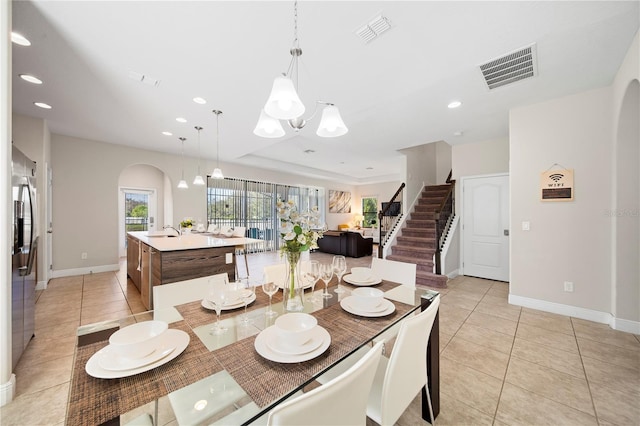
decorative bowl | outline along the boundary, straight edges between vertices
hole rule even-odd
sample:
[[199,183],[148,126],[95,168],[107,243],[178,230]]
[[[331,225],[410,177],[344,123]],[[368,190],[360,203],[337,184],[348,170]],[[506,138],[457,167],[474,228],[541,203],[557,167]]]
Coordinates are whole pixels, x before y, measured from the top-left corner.
[[163,321],[154,321],[141,322],[128,326],[117,331],[110,336],[109,341],[111,347],[122,356],[130,358],[141,358],[148,355],[155,349],[154,340],[168,329],[168,324]]
[[313,329],[317,326],[317,319],[311,315],[304,313],[288,313],[277,318],[275,322],[275,329],[277,334],[287,343],[294,346],[301,346],[311,338]]
[[352,304],[355,308],[363,310],[370,310],[380,305],[381,301],[382,303],[384,293],[380,290],[375,288],[367,287],[359,287],[361,288],[354,289],[351,293],[351,298]]

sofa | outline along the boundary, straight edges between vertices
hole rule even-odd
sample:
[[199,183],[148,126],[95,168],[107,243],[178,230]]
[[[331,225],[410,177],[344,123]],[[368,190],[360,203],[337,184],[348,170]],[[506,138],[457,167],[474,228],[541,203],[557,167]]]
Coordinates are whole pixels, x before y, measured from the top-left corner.
[[327,253],[357,258],[371,255],[373,248],[373,239],[363,237],[359,232],[339,231],[326,231],[323,236],[318,241],[319,251]]

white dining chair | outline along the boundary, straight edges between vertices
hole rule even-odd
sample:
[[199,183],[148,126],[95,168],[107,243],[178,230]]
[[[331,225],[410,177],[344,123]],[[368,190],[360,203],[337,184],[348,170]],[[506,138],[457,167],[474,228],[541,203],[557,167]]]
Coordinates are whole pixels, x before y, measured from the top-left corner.
[[416,285],[416,265],[409,263],[395,261],[373,257],[372,259],[371,268],[373,275],[385,280],[396,282],[409,287],[415,289]]
[[324,384],[298,397],[283,403],[272,410],[269,414],[267,424],[274,426],[322,425],[327,426],[366,425],[366,413],[367,399],[381,356],[382,342],[372,348],[359,360],[343,373]]
[[210,279],[215,279],[222,280],[229,283],[228,275],[226,272],[220,274],[160,285],[153,287],[153,297],[154,319],[161,320],[171,323],[182,319],[182,316],[174,309],[169,309],[177,305],[203,299],[207,295],[208,289],[208,283]]
[[[439,308],[440,300],[438,295],[427,309],[402,321],[390,358],[382,356],[369,394],[367,406],[367,416],[381,426],[394,425],[423,387],[426,388],[430,417],[434,419],[429,390],[426,362],[426,353],[432,327]],[[325,373],[317,379],[321,383],[326,383],[331,380],[357,358],[352,356],[337,366]],[[363,348],[355,354],[364,354]]]
[[[281,288],[283,284],[287,273],[287,263],[281,263],[277,264],[264,266],[263,270],[264,278],[265,282],[273,282]],[[305,271],[311,261],[301,261],[301,267],[302,271]]]

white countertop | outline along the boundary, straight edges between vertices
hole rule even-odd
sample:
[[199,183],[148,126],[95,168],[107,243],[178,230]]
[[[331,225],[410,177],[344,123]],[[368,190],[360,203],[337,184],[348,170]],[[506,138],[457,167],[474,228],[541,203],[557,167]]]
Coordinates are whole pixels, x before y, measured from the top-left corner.
[[[148,231],[136,231],[127,233],[132,236],[159,251],[173,251],[205,248],[228,247],[232,247],[255,243],[261,243],[263,240],[247,238],[223,238],[215,237],[209,234],[204,234],[192,233],[174,237],[158,236],[148,236]],[[168,229],[167,233],[173,232]],[[156,235],[159,232],[155,231]]]

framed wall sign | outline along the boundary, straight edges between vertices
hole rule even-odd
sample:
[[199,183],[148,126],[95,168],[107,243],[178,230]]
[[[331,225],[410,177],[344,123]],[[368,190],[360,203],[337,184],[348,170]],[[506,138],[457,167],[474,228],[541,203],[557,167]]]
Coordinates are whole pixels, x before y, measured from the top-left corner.
[[540,189],[541,201],[572,201],[574,197],[574,174],[573,169],[553,169],[553,165],[551,169],[541,173]]

